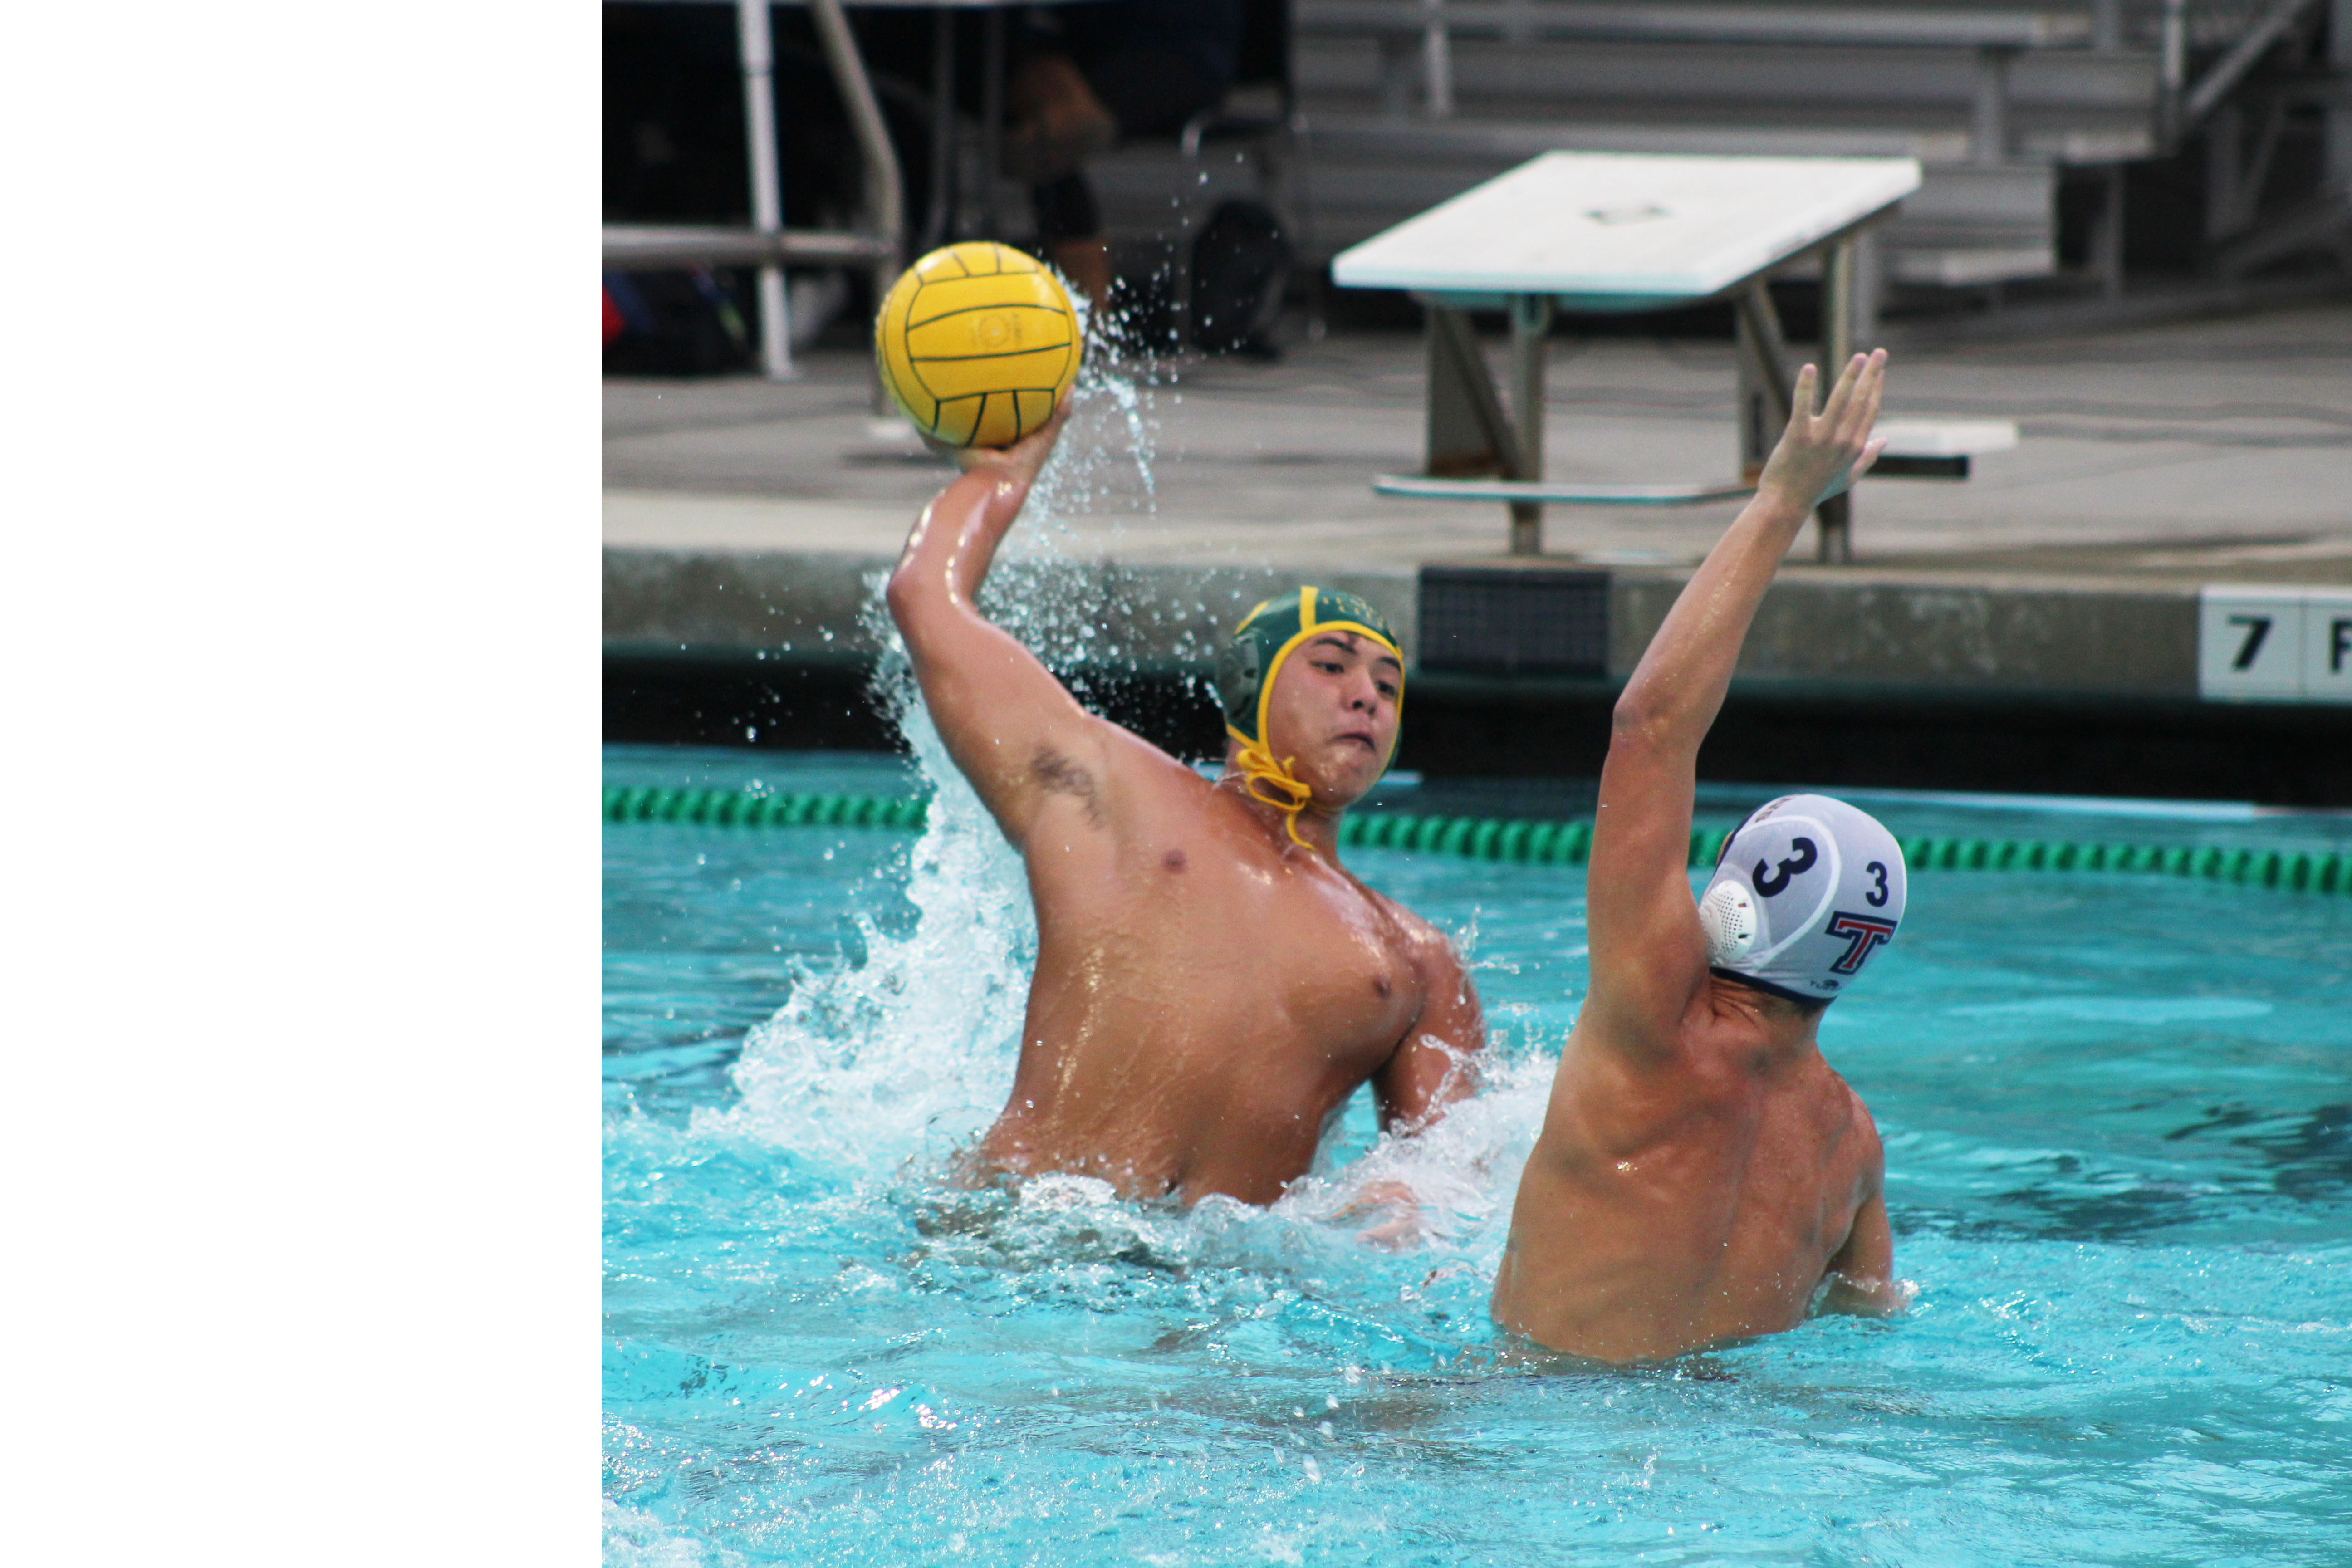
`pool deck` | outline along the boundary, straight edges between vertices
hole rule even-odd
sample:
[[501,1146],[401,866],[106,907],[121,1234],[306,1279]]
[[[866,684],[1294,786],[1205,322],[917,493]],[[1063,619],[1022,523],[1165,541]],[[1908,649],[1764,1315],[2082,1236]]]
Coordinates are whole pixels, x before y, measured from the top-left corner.
[[[2352,590],[2352,302],[2026,342],[1896,342],[1890,416],[2016,420],[2021,445],[1978,458],[1969,481],[1869,479],[1857,494],[1853,566],[1814,565],[1809,530],[1760,613],[1734,689],[1823,700],[2136,705],[2194,716],[2200,703],[2200,590],[2228,584]],[[1280,584],[1307,578],[1361,592],[1417,637],[1419,569],[1428,563],[1506,562],[1501,506],[1391,499],[1370,492],[1374,473],[1414,471],[1423,447],[1423,346],[1417,332],[1358,332],[1293,346],[1281,362],[1206,361],[1135,388],[1132,408],[1099,394],[1073,420],[1059,519],[1016,531],[1005,555],[1058,558],[1090,574],[1096,647],[1147,671],[1199,668],[1214,626]],[[604,636],[607,659],[857,661],[873,656],[859,608],[946,468],[872,409],[865,356],[838,351],[806,357],[800,380],[607,381],[604,387]],[[1704,340],[1553,339],[1549,371],[1548,468],[1552,478],[1608,482],[1714,478],[1733,468],[1731,345]],[[1674,510],[1548,507],[1545,563],[1607,569],[1607,687],[1628,674],[1681,583],[1738,510],[1727,503]],[[2352,706],[2294,701],[2310,745],[2352,733]],[[1474,681],[1479,700],[1542,693],[1542,680]]]

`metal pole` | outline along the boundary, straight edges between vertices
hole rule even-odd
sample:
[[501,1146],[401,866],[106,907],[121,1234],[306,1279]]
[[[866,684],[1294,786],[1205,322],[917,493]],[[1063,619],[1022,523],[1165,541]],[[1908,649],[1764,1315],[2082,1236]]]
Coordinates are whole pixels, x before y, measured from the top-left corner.
[[2124,292],[2126,171],[2122,165],[2112,165],[2103,171],[2101,207],[2093,234],[2092,268],[2100,283],[2103,297],[2110,300],[2121,300]]
[[1857,237],[1850,234],[1832,244],[1823,269],[1822,317],[1823,383],[1832,384],[1854,350],[1854,305],[1857,263]]
[[936,13],[932,68],[933,109],[930,153],[930,188],[921,243],[926,251],[945,243],[952,227],[955,201],[955,97],[954,60],[956,14],[945,6]]
[[[1825,392],[1841,374],[1854,350],[1853,312],[1857,237],[1850,234],[1834,243],[1823,263],[1822,364],[1817,384]],[[1852,490],[1823,504],[1817,510],[1816,559],[1824,562],[1850,563],[1853,494]]]
[[2005,161],[2009,149],[2009,77],[2012,50],[1993,45],[1978,50],[1977,80],[1972,110],[1971,161],[1978,165],[1995,165]]
[[2167,138],[2178,134],[2181,121],[2181,100],[2186,85],[2186,39],[2185,0],[2164,0],[2160,37],[2160,112]]
[[[2325,177],[2339,190],[2352,191],[2352,103],[2345,103],[2340,97],[2323,111],[2325,118],[2324,170]],[[2328,18],[2328,58],[2337,73],[2352,72],[2352,0],[2333,0]]]
[[1854,237],[1853,296],[1849,317],[1858,340],[1874,344],[1878,333],[1880,307],[1884,282],[1884,268],[1878,236],[1874,228],[1864,230]]
[[859,152],[866,218],[874,232],[887,244],[888,254],[877,265],[879,286],[887,289],[904,258],[904,198],[900,167],[840,0],[808,0],[829,68],[844,99]]
[[[1540,481],[1544,472],[1543,450],[1545,340],[1552,317],[1552,300],[1548,295],[1510,295],[1508,301],[1513,376],[1513,408],[1519,448],[1517,479]],[[1542,507],[1536,501],[1511,501],[1510,554],[1537,555],[1542,552]]]
[[1827,564],[1851,564],[1853,561],[1851,522],[1853,494],[1850,490],[1822,501],[1816,510],[1816,563]]
[[[764,234],[780,234],[783,226],[780,164],[772,86],[772,47],[768,0],[736,0],[754,228]],[[781,265],[770,265],[760,268],[758,289],[763,372],[770,380],[784,381],[795,377],[791,353],[789,306],[784,273]]]
[[[870,82],[839,0],[808,0],[829,69],[846,108],[860,156],[864,202],[869,225],[884,244],[884,254],[874,263],[873,291],[877,309],[895,280],[904,258],[904,196],[899,166]],[[892,402],[881,384],[878,367],[872,372],[871,405],[877,418],[889,416]]]
[[997,186],[999,182],[1005,87],[1006,54],[1003,9],[991,7],[983,14],[983,72],[981,118],[980,232],[982,237],[993,239],[997,232]]
[[1422,0],[1424,17],[1423,43],[1423,94],[1426,115],[1433,119],[1450,119],[1454,111],[1454,85],[1450,46],[1450,29],[1444,13],[1444,0]]

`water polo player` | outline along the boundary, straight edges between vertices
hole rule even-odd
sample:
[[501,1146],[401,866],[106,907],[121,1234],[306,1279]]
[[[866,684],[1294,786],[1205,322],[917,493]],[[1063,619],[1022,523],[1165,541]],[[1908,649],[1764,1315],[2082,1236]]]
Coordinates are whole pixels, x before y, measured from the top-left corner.
[[1882,1145],[1865,1106],[1822,1058],[1815,1035],[1822,1010],[1860,978],[1902,924],[1906,869],[1895,840],[1866,813],[1816,795],[1784,797],[1758,809],[1731,837],[1705,895],[1694,901],[1686,869],[1698,750],[1721,705],[1748,627],[1780,562],[1817,502],[1870,465],[1883,444],[1869,438],[1884,385],[1884,352],[1849,363],[1818,416],[1812,367],[1799,376],[1791,418],[1748,503],[1678,597],[1617,703],[1587,876],[1591,984],[1555,1078],[1542,1131],[1523,1175],[1492,1300],[1497,1322],[1552,1349],[1622,1363],[1794,1326],[1816,1307],[1877,1312],[1901,1306],[1884,1201]]
[[1024,860],[1037,920],[1038,951],[1014,1080],[1006,1108],[974,1152],[982,1172],[1073,1172],[1105,1178],[1125,1195],[1272,1201],[1310,1167],[1325,1122],[1369,1079],[1384,1128],[1423,1127],[1472,1087],[1471,1059],[1485,1045],[1479,1005],[1455,955],[1436,930],[1356,880],[1338,861],[1338,820],[1383,773],[1398,737],[1404,668],[1395,637],[1370,605],[1308,587],[1269,600],[1247,617],[1219,667],[1228,739],[1225,776],[1213,783],[1137,736],[1087,711],[1024,647],[974,608],[981,583],[1057,437],[1060,420],[1007,450],[957,453],[964,468],[917,521],[887,594],[930,714],[951,755]]

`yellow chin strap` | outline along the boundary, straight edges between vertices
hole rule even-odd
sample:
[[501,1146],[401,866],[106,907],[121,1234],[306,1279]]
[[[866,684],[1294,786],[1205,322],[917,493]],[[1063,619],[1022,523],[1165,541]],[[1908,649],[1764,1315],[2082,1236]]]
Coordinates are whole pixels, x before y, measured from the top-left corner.
[[[1313,637],[1336,631],[1352,632],[1371,640],[1402,663],[1402,656],[1394,640],[1382,631],[1355,619],[1317,619],[1318,591],[1311,587],[1300,590],[1300,629],[1283,642],[1263,670],[1257,695],[1255,739],[1227,721],[1227,734],[1240,745],[1236,762],[1244,776],[1244,790],[1253,798],[1283,813],[1285,830],[1292,842],[1311,851],[1314,847],[1297,832],[1297,818],[1312,801],[1312,788],[1289,771],[1296,757],[1275,759],[1265,742],[1274,687],[1282,665],[1292,653]],[[1243,620],[1245,628],[1271,602],[1260,605]]]
[[[1229,724],[1228,735],[1241,744],[1236,761],[1244,775],[1244,790],[1252,797],[1283,813],[1285,828],[1291,841],[1306,848],[1314,848],[1297,833],[1296,819],[1312,800],[1312,788],[1288,772],[1294,758],[1275,759],[1260,742],[1255,741]],[[1261,785],[1274,794],[1263,793]]]

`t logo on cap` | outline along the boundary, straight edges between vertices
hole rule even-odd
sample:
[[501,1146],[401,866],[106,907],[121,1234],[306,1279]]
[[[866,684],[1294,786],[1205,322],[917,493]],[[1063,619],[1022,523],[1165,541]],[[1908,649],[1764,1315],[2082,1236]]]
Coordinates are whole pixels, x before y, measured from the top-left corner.
[[1893,922],[1838,910],[1826,927],[1829,936],[1849,938],[1847,952],[1832,963],[1832,972],[1849,975],[1856,973],[1871,952],[1892,940],[1897,927]]
[[1780,797],[1759,808],[1730,836],[1699,904],[1700,923],[1708,942],[1710,966],[1719,974],[1793,1000],[1817,1002],[1834,998],[1876,949],[1893,940],[1904,914],[1906,875],[1900,845],[1880,822],[1847,803],[1813,794]]

